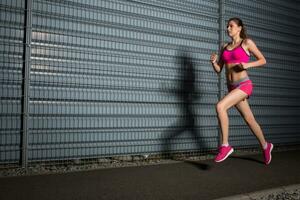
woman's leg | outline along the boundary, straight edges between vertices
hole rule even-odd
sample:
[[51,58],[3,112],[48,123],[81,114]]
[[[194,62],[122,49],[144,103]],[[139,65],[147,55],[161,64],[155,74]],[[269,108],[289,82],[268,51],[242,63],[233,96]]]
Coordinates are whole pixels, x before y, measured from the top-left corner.
[[253,133],[257,138],[259,141],[262,148],[263,148],[266,143],[263,132],[262,131],[260,126],[255,119],[255,118],[252,112],[248,102],[247,100],[243,101],[242,101],[237,104],[236,107],[240,113],[243,117],[245,121],[246,122]]
[[228,142],[228,135],[229,123],[227,111],[228,109],[237,104],[243,100],[247,97],[247,94],[239,89],[235,89],[228,93],[221,101],[220,100],[216,106],[216,108],[218,116],[219,123],[221,128],[222,136],[222,144],[227,144]]

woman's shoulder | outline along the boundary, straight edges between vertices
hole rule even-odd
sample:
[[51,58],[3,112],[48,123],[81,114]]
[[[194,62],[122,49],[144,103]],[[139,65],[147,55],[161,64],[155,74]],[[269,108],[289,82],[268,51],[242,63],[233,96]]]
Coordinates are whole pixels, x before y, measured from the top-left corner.
[[252,39],[248,38],[245,38],[247,39],[244,39],[243,44],[243,46],[246,50],[250,51],[256,48],[257,48],[255,43]]
[[247,46],[250,45],[255,44],[255,43],[251,38],[247,38],[243,40],[243,44]]

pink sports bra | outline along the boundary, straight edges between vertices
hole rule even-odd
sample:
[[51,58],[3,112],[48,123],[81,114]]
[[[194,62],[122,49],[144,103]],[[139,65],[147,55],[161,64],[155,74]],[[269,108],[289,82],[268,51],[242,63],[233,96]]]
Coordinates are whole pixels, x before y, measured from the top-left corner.
[[224,50],[222,54],[222,59],[226,64],[233,63],[239,63],[243,62],[245,63],[249,62],[250,57],[247,53],[242,47],[242,45],[243,41],[242,41],[239,46],[231,50],[228,50],[227,48],[227,44],[224,48]]

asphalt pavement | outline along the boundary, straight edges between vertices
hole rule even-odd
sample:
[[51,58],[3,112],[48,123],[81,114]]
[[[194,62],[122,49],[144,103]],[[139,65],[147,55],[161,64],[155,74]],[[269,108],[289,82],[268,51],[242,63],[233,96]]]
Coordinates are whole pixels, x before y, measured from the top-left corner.
[[221,163],[216,163],[212,160],[198,161],[189,161],[165,164],[135,167],[127,167],[107,169],[102,169],[90,171],[73,172],[60,174],[36,175],[32,176],[4,177],[0,177],[0,199],[5,200],[96,200],[171,200],[208,200],[242,194],[290,185],[296,184],[300,184],[300,150],[289,150],[291,151],[274,152],[272,161],[270,165],[266,166],[263,162],[262,154],[240,156],[233,153],[228,159]]

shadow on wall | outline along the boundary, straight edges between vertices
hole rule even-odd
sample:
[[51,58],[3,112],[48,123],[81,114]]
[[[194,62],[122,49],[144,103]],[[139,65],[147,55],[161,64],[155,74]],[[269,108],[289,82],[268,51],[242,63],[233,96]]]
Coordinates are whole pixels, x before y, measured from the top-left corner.
[[164,92],[177,98],[180,113],[180,117],[175,124],[173,124],[166,129],[163,133],[163,144],[162,151],[166,156],[171,157],[172,147],[172,143],[176,137],[181,135],[187,131],[193,137],[191,137],[196,144],[198,149],[192,151],[200,151],[201,149],[205,149],[205,143],[202,138],[199,134],[196,125],[196,116],[194,112],[193,105],[194,101],[200,98],[200,91],[197,90],[195,85],[196,79],[194,65],[193,60],[189,53],[181,49],[177,51],[176,60],[176,65],[178,65],[179,80],[175,84],[175,88],[164,88]]

